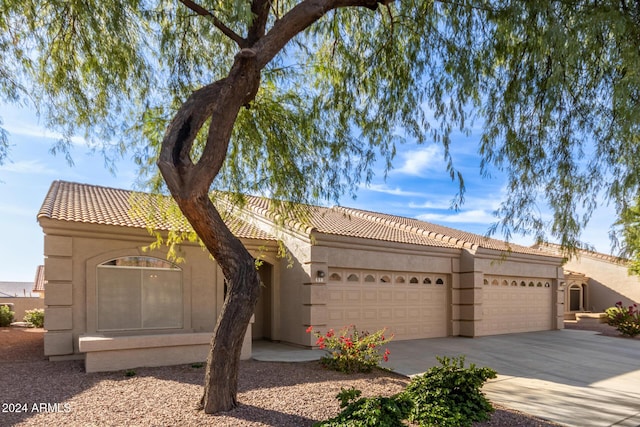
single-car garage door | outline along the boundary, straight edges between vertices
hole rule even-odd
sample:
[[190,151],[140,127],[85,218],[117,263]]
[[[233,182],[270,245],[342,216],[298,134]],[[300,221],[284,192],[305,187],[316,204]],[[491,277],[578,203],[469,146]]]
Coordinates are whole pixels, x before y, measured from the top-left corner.
[[354,325],[360,330],[375,331],[386,327],[394,335],[395,339],[409,339],[443,337],[449,335],[449,278],[445,275],[438,274],[371,271],[357,271],[330,269],[327,287],[328,291],[328,328],[340,329],[346,326]]
[[553,321],[553,291],[549,281],[536,279],[498,278],[485,278],[482,290],[482,319],[476,331],[477,335],[491,335],[509,333],[539,331],[552,329]]

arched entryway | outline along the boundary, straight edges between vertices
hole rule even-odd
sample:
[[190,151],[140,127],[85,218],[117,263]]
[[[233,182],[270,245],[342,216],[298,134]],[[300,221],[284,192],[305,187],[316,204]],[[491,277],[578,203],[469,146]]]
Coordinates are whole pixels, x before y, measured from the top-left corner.
[[587,301],[587,285],[584,283],[571,283],[568,288],[568,307],[570,312],[582,312],[587,311],[588,304]]

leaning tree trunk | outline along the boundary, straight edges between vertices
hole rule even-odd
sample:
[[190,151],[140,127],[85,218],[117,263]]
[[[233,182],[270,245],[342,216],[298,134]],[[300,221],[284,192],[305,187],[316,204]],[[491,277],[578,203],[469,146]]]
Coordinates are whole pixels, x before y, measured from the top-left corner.
[[[254,98],[259,85],[259,70],[255,63],[254,52],[244,48],[237,57],[228,77],[198,90],[192,94],[180,109],[169,126],[165,135],[158,163],[161,172],[173,197],[199,237],[220,266],[227,281],[227,294],[213,334],[207,364],[204,393],[200,404],[206,413],[228,411],[236,406],[238,368],[244,336],[260,292],[260,283],[254,259],[238,239],[231,233],[214,206],[209,195],[209,190],[225,159],[232,129],[239,109]],[[198,162],[192,162],[191,153],[195,137],[208,118],[211,118],[206,145]]]
[[[165,133],[158,162],[158,166],[173,197],[196,233],[219,264],[227,281],[227,295],[213,335],[207,365],[205,389],[201,404],[206,413],[231,410],[236,404],[238,367],[243,338],[259,295],[259,280],[253,258],[226,226],[209,198],[209,190],[225,159],[231,134],[239,109],[254,99],[260,84],[260,71],[294,36],[303,31],[331,10],[342,7],[364,7],[376,10],[379,4],[387,4],[393,0],[304,0],[276,20],[267,34],[265,30],[273,4],[268,0],[252,0],[251,10],[254,16],[245,39],[222,23],[211,13],[191,0],[179,1],[196,13],[211,19],[213,24],[241,48],[227,77],[195,91],[180,108]],[[206,144],[199,159],[193,163],[191,156],[194,140],[207,119],[211,119]]]

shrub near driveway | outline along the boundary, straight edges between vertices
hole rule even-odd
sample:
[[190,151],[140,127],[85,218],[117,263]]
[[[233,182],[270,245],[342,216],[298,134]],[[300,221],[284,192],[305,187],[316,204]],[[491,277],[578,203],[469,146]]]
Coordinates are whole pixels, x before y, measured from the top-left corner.
[[640,334],[640,312],[637,307],[637,303],[627,307],[623,306],[622,302],[620,301],[616,303],[615,307],[611,307],[606,310],[607,320],[608,324],[615,327],[624,336],[634,337]]
[[385,329],[371,333],[364,331],[358,331],[355,325],[351,325],[336,332],[331,328],[324,334],[313,330],[311,325],[305,332],[314,334],[317,338],[316,344],[321,349],[328,349],[332,354],[321,357],[321,363],[327,368],[345,373],[370,372],[374,368],[378,367],[381,361],[387,361],[390,353],[387,348],[382,355],[380,351],[381,347],[391,341],[393,337],[385,337]]
[[441,365],[431,368],[424,374],[413,378],[404,391],[390,397],[380,397],[358,398],[362,392],[356,389],[341,390],[337,397],[341,403],[342,412],[338,416],[316,424],[315,427],[392,427],[404,425],[403,421],[407,420],[420,426],[457,427],[470,427],[473,423],[489,420],[494,409],[480,389],[487,380],[496,377],[496,372],[489,368],[477,368],[472,363],[468,368],[464,367],[464,356],[457,358],[442,357],[437,358]]

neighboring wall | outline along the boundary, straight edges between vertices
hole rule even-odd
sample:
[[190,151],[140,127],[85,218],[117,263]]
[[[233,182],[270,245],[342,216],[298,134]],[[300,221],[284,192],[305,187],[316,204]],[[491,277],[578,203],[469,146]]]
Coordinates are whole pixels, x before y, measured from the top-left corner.
[[15,313],[14,318],[14,322],[22,322],[25,315],[26,310],[39,309],[44,309],[44,300],[38,297],[15,297],[11,298],[0,298],[0,305],[9,303],[14,305],[12,309]]
[[586,309],[596,312],[601,312],[620,301],[625,305],[640,303],[640,277],[629,275],[627,265],[611,257],[605,255],[585,253],[580,253],[577,258],[569,260],[565,265],[566,270],[579,272],[589,277],[589,305]]

